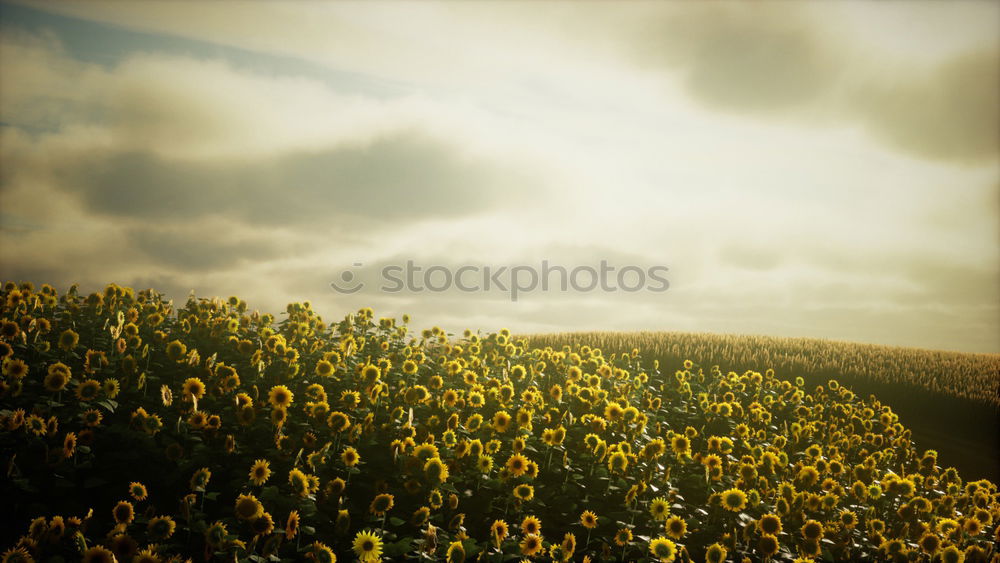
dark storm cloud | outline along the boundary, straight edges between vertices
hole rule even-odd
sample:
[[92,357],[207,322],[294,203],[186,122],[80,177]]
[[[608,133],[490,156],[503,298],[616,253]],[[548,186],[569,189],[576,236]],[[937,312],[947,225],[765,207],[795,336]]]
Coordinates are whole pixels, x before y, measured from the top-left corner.
[[532,179],[519,172],[500,168],[490,163],[467,160],[443,144],[419,136],[405,135],[379,140],[366,147],[302,152],[245,162],[229,160],[207,162],[171,161],[146,152],[124,153],[76,159],[72,165],[62,165],[57,175],[60,188],[79,197],[88,210],[99,215],[156,220],[185,221],[219,213],[256,224],[279,225],[299,222],[334,221],[350,217],[394,221],[479,213],[531,187]]

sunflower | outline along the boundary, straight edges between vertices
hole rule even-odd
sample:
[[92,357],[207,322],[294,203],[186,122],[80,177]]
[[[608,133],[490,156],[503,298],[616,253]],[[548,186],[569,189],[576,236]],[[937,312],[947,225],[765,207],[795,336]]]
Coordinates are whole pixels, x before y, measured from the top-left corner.
[[667,518],[669,514],[669,503],[662,497],[657,497],[652,500],[650,504],[649,511],[655,520],[663,520]]
[[727,554],[727,550],[721,543],[715,543],[708,547],[705,557],[706,559],[706,563],[722,563],[725,561]]
[[75,392],[78,399],[87,402],[91,401],[97,398],[101,389],[101,385],[97,380],[91,379],[87,379],[78,385]]
[[138,543],[130,536],[124,533],[120,533],[113,536],[110,541],[108,546],[115,555],[117,561],[131,561],[138,551]]
[[337,558],[330,547],[319,541],[314,541],[312,545],[307,548],[308,550],[305,556],[307,559],[311,559],[319,563],[336,563]]
[[766,557],[772,556],[778,552],[780,545],[778,540],[775,535],[765,533],[761,535],[758,541],[757,548],[760,553]]
[[44,386],[47,391],[52,392],[62,391],[71,379],[71,369],[64,364],[57,363],[49,366],[47,374],[44,380]]
[[127,501],[119,501],[112,510],[112,514],[116,523],[121,524],[130,524],[134,518],[134,509],[132,504]]
[[593,512],[589,510],[586,510],[581,514],[580,521],[583,526],[588,529],[594,529],[598,524],[598,519],[597,515]]
[[253,406],[249,404],[245,404],[238,409],[236,413],[238,422],[244,426],[250,426],[256,418],[256,412]]
[[173,401],[173,395],[171,390],[168,385],[163,384],[165,385],[161,385],[160,390],[161,401],[164,406],[171,406]]
[[465,428],[471,432],[476,432],[481,428],[483,421],[483,416],[477,413],[468,416],[465,422]]
[[623,547],[632,541],[633,537],[632,531],[627,528],[620,528],[616,533],[614,539],[615,543],[619,546]]
[[481,408],[485,404],[485,400],[482,394],[476,391],[468,392],[467,399],[467,403],[469,407],[476,408]]
[[668,563],[674,560],[677,553],[677,546],[670,540],[661,536],[652,540],[649,545],[649,552],[662,563]]
[[463,563],[466,555],[461,541],[454,541],[449,544],[446,554],[446,563]]
[[611,473],[625,473],[628,466],[628,458],[626,454],[621,451],[615,451],[608,459],[608,468]]
[[933,557],[941,548],[941,540],[936,534],[930,533],[926,533],[919,539],[918,544],[922,551]]
[[253,520],[251,527],[255,535],[260,536],[267,536],[274,532],[274,520],[270,513],[264,511],[257,519]]
[[317,362],[315,370],[316,375],[320,377],[329,377],[333,375],[334,369],[334,365],[330,362],[326,360],[321,360]]
[[182,393],[185,398],[188,399],[192,398],[200,400],[205,395],[206,387],[199,377],[192,377],[187,379],[186,379],[182,386]]
[[759,531],[764,534],[770,534],[776,536],[780,534],[782,530],[782,525],[780,517],[775,514],[766,514],[761,517],[758,522],[757,525]]
[[293,491],[300,497],[304,497],[308,496],[310,487],[308,476],[302,471],[296,468],[292,468],[289,473],[288,481],[291,486]]
[[568,532],[564,534],[564,538],[560,545],[565,559],[571,558],[576,549],[577,542],[575,534]]
[[423,467],[424,474],[427,479],[433,486],[437,486],[447,480],[449,476],[448,466],[443,463],[439,458],[435,457],[427,460]]
[[672,516],[665,522],[665,529],[668,536],[673,539],[680,540],[687,532],[687,525],[684,519],[678,516]]
[[83,412],[81,416],[85,425],[89,427],[98,427],[103,419],[103,414],[99,411],[95,409],[89,409]]
[[63,445],[63,458],[71,458],[75,454],[77,442],[77,437],[75,433],[70,432],[65,435]]
[[492,470],[494,461],[492,457],[485,455],[480,455],[477,460],[477,466],[480,472],[487,476]]
[[819,541],[823,536],[823,525],[819,522],[815,520],[807,520],[800,529],[801,534],[805,539]]
[[168,343],[165,350],[168,358],[176,362],[181,362],[185,359],[187,352],[187,346],[182,342],[176,339]]
[[849,510],[845,510],[840,513],[840,521],[843,526],[847,529],[852,529],[856,526],[858,522],[858,518],[856,514]]
[[541,528],[541,522],[537,517],[530,515],[524,518],[521,525],[521,529],[524,534],[532,534],[539,535]]
[[81,561],[84,563],[115,563],[117,560],[113,552],[101,546],[94,546],[87,549],[84,553]]
[[299,526],[299,512],[296,510],[292,510],[287,517],[285,528],[285,539],[293,539],[298,534]]
[[679,456],[689,456],[691,452],[691,445],[690,440],[686,435],[676,434],[671,439],[671,448],[674,453]]
[[975,536],[980,534],[982,530],[982,524],[976,517],[971,517],[966,519],[963,527],[966,533],[970,536]]
[[619,403],[615,402],[609,402],[606,406],[604,411],[604,415],[606,419],[613,422],[621,419],[624,415],[624,411]]
[[666,449],[665,441],[661,438],[655,438],[646,444],[643,448],[641,454],[645,459],[656,459],[663,455]]
[[211,547],[217,549],[223,546],[228,537],[229,533],[225,524],[220,521],[216,521],[205,530],[204,535],[206,543]]
[[26,430],[38,436],[44,436],[47,432],[47,428],[44,420],[39,415],[31,414],[26,418],[25,425]]
[[271,471],[269,467],[269,461],[263,459],[259,459],[255,461],[250,470],[249,477],[251,482],[256,486],[261,486],[268,480],[271,475]]
[[741,490],[736,488],[732,488],[721,493],[721,498],[722,506],[726,509],[733,512],[740,512],[747,506],[747,495]]
[[430,516],[430,508],[426,506],[422,506],[416,510],[415,510],[410,520],[411,524],[417,527],[421,527],[429,520]]
[[79,335],[71,329],[67,329],[60,334],[58,346],[64,350],[71,351],[76,347],[79,341]]
[[[954,545],[950,545],[941,552],[940,557],[940,561],[943,563],[962,563],[966,558],[966,554],[959,550],[959,548]],[[973,559],[971,556],[969,559]]]
[[147,489],[142,483],[138,482],[131,482],[129,485],[129,493],[135,501],[142,501],[146,499],[148,495]]
[[797,475],[796,479],[802,488],[808,488],[813,486],[819,481],[820,473],[816,467],[809,465],[801,468]]
[[505,433],[509,427],[511,421],[511,417],[504,409],[496,412],[493,418],[492,423],[493,430],[498,433]]
[[374,383],[380,379],[381,375],[381,371],[378,366],[371,364],[366,364],[361,371],[361,375],[364,382],[369,385]]
[[394,505],[394,496],[391,494],[382,493],[375,496],[370,505],[369,510],[375,515],[380,517],[390,510],[391,510]]
[[520,477],[526,472],[529,460],[525,456],[518,454],[513,454],[508,459],[505,466],[509,473],[513,477]]
[[360,460],[360,456],[356,450],[352,447],[348,447],[341,453],[341,459],[347,467],[354,467]]
[[285,385],[278,385],[271,388],[268,397],[270,404],[274,407],[280,409],[286,409],[293,403],[294,395]]
[[358,532],[353,543],[353,551],[363,563],[368,563],[380,560],[382,551],[382,541],[373,531],[363,530]]
[[333,411],[328,415],[327,424],[335,433],[343,432],[351,428],[351,424],[350,419],[348,415],[339,411]]
[[195,411],[188,417],[187,422],[190,427],[194,429],[200,429],[205,427],[207,422],[207,414],[202,411]]
[[153,518],[148,522],[147,529],[147,536],[150,541],[155,542],[164,541],[172,536],[176,528],[176,524],[170,516],[158,516]]
[[514,487],[513,493],[516,498],[522,501],[530,501],[534,496],[534,490],[532,486],[525,484],[520,484]]
[[503,519],[497,519],[491,525],[491,538],[493,538],[495,545],[498,547],[508,535],[509,531],[508,525]]
[[262,516],[264,510],[263,506],[260,502],[253,494],[242,494],[237,497],[234,510],[237,517],[242,520],[248,521],[252,521]]
[[529,557],[538,554],[543,548],[542,540],[541,537],[535,534],[527,534],[522,540],[519,545],[521,554]]
[[192,491],[203,492],[207,486],[211,476],[211,472],[206,466],[195,471],[190,480],[190,487]]

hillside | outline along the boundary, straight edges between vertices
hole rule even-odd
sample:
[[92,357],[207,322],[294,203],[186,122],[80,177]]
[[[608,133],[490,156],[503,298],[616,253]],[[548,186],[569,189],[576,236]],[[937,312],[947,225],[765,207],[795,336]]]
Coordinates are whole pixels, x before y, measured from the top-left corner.
[[7,473],[0,492],[9,502],[1,544],[5,561],[63,559],[163,561],[170,560],[445,560],[569,559],[695,560],[931,559],[985,561],[995,552],[1000,509],[995,482],[967,480],[956,469],[941,466],[937,452],[918,450],[890,404],[860,396],[833,380],[813,386],[766,369],[726,373],[695,357],[667,366],[639,353],[605,354],[597,346],[537,347],[504,331],[451,336],[438,329],[412,331],[407,320],[377,319],[369,308],[328,323],[307,303],[293,303],[279,316],[252,311],[242,299],[192,299],[177,309],[154,290],[137,291],[113,285],[91,296],[7,283],[2,290],[4,382],[0,390],[0,455]]

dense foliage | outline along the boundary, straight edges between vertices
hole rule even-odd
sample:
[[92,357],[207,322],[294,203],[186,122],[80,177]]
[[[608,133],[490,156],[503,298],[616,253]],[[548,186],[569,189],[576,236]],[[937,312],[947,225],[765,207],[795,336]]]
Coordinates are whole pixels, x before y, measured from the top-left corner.
[[0,416],[0,454],[7,525],[0,546],[4,561],[79,559],[90,561],[243,560],[512,560],[524,557],[550,560],[901,560],[984,561],[997,554],[1000,499],[994,482],[964,482],[956,470],[940,468],[934,451],[918,453],[889,406],[861,400],[835,381],[807,390],[803,381],[781,380],[773,371],[728,373],[689,361],[661,370],[657,362],[645,364],[639,351],[606,356],[595,347],[533,348],[506,332],[450,336],[435,328],[415,334],[392,319],[375,319],[368,308],[328,324],[306,303],[290,304],[281,320],[252,311],[239,299],[190,299],[178,310],[157,293],[113,286],[88,296],[8,283],[2,289]]

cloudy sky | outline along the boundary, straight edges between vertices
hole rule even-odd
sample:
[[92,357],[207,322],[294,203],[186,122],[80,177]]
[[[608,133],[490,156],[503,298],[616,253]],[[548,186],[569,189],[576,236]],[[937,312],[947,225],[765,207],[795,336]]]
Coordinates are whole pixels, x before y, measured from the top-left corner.
[[[109,281],[164,290],[172,297],[239,294],[263,310],[279,311],[288,301],[308,299],[331,321],[360,306],[373,306],[379,315],[413,314],[417,326],[554,331],[589,329],[654,329],[806,336],[979,352],[1000,352],[1000,96],[1000,4],[995,2],[673,3],[517,3],[97,2],[2,2],[0,12],[0,278],[96,288]],[[668,291],[533,291],[513,300],[504,291],[382,292],[381,268],[410,261],[425,267],[540,265],[667,267]],[[350,295],[332,289],[346,270],[364,288]]]

